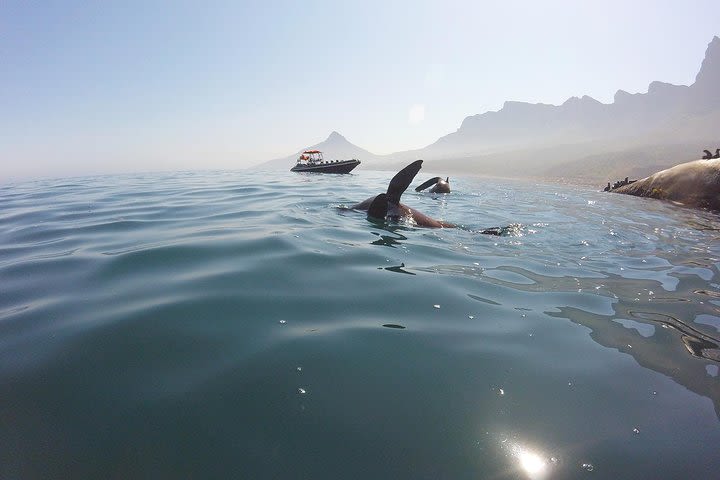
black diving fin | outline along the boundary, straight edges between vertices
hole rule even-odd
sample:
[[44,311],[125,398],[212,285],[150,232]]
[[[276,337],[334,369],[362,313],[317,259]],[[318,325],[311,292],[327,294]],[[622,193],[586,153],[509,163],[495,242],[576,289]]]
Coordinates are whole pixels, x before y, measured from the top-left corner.
[[388,186],[387,193],[387,201],[391,204],[395,205],[399,204],[401,196],[408,187],[421,168],[423,160],[416,160],[401,170],[393,177]]
[[428,180],[419,186],[415,188],[415,192],[419,192],[429,187],[438,183],[438,181],[442,180],[441,177],[435,177]]

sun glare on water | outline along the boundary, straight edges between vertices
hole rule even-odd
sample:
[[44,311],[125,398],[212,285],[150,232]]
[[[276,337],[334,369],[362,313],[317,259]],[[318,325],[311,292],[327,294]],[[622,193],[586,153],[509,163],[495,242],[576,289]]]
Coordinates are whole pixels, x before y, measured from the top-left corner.
[[524,472],[532,479],[536,479],[543,478],[546,468],[546,462],[538,455],[529,451],[520,450],[517,456],[520,462],[520,465]]
[[523,473],[525,478],[532,480],[542,480],[547,478],[549,471],[547,460],[540,454],[519,444],[511,442],[505,441],[503,447],[509,454],[513,458],[517,461],[516,466],[517,470]]

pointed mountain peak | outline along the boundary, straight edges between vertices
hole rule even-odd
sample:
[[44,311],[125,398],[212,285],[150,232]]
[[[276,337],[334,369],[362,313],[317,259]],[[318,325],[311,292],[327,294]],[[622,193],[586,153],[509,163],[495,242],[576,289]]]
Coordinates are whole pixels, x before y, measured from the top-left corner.
[[326,140],[306,148],[305,150],[319,150],[324,153],[326,159],[335,158],[357,158],[364,159],[373,156],[373,154],[351,143],[343,136],[334,130]]
[[347,141],[345,137],[340,134],[336,131],[333,131],[329,136],[326,141],[329,142],[334,141],[338,141],[342,140],[343,141]]
[[695,83],[702,85],[716,85],[720,84],[720,38],[715,35],[713,39],[708,45],[700,70],[697,75]]

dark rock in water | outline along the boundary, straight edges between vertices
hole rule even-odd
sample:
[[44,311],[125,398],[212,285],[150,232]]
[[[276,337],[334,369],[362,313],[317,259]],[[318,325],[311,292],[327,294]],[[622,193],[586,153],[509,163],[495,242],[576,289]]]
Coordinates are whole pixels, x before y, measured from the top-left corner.
[[681,164],[659,172],[630,184],[611,190],[611,192],[672,201],[689,207],[704,208],[720,211],[720,159],[714,160],[697,160]]

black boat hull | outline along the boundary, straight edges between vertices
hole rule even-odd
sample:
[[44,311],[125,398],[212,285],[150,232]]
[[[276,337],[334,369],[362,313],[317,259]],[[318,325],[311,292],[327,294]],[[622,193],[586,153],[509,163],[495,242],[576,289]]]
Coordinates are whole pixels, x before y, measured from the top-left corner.
[[343,174],[349,173],[362,162],[354,159],[352,160],[346,160],[330,162],[324,162],[312,164],[297,164],[291,168],[291,171],[296,172],[328,173]]

